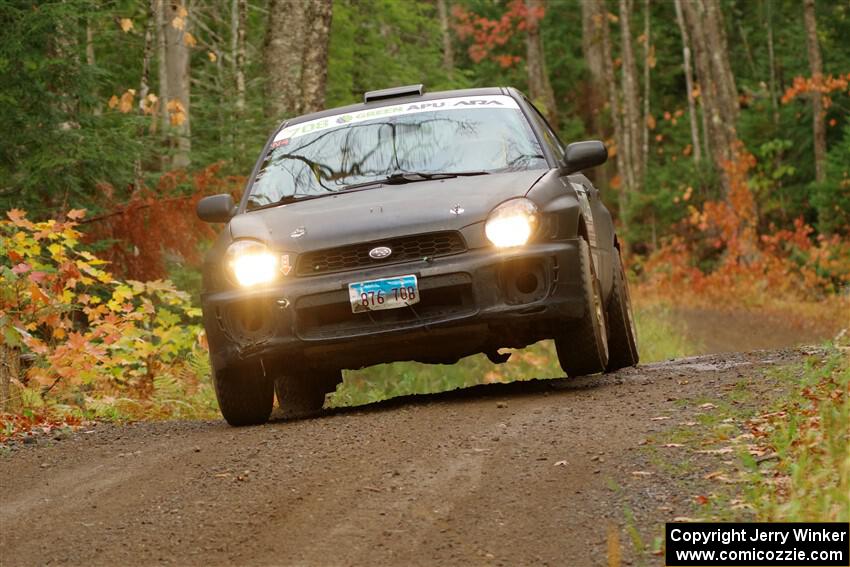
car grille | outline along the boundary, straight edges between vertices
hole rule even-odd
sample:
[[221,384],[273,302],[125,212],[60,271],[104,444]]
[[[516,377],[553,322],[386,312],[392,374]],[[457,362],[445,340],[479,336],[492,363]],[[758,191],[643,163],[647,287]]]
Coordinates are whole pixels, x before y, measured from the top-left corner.
[[[296,270],[298,276],[316,275],[354,270],[382,265],[406,262],[432,257],[444,256],[461,253],[466,250],[466,246],[460,234],[454,231],[447,231],[409,236],[321,250],[307,253],[299,257]],[[392,249],[392,253],[388,258],[376,260],[370,257],[369,252],[380,245]]]

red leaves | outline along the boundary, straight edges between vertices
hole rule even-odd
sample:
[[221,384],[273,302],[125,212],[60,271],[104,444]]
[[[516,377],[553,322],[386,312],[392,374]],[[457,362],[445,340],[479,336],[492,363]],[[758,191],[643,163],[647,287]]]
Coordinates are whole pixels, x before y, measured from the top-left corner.
[[452,6],[452,15],[454,19],[453,27],[459,39],[464,40],[471,39],[471,44],[468,49],[469,58],[474,62],[478,63],[489,57],[503,68],[508,68],[520,62],[522,57],[512,54],[494,54],[493,52],[507,45],[517,32],[527,31],[529,21],[534,24],[545,16],[545,11],[543,7],[536,7],[529,11],[523,0],[511,0],[506,10],[499,19],[493,20],[486,18],[457,5]]
[[800,95],[814,93],[821,93],[822,96],[831,103],[828,96],[832,92],[845,90],[850,94],[850,72],[845,75],[839,75],[835,76],[831,75],[808,78],[800,76],[794,78],[792,86],[787,89],[783,95],[781,100],[783,104],[787,104],[792,100]]

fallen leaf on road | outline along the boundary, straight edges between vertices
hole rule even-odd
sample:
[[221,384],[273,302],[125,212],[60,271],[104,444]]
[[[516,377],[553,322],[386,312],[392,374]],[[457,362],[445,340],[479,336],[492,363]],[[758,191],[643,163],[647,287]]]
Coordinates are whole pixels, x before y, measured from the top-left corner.
[[694,497],[695,504],[696,503],[700,505],[705,505],[709,502],[709,498],[703,495],[699,495]]
[[724,447],[719,449],[714,449],[698,450],[695,452],[702,454],[726,454],[731,453],[735,450],[731,447]]
[[647,471],[632,471],[631,473],[633,476],[644,477],[650,476],[654,473]]
[[709,480],[721,477],[724,473],[724,471],[720,470],[716,470],[718,471],[714,471],[707,474],[703,477],[704,479]]
[[676,448],[683,447],[683,444],[677,443],[666,443],[668,444],[664,444],[663,447],[668,448]]
[[678,516],[673,518],[672,522],[684,522],[688,523],[695,522],[699,522],[703,520],[696,518],[692,518],[684,516]]
[[715,409],[717,406],[711,403],[705,403],[698,406],[701,409]]
[[659,421],[672,419],[668,416],[659,416],[651,418],[651,421]]
[[553,465],[556,466],[565,466],[567,465],[567,461],[565,460],[560,460],[562,461],[558,461]]

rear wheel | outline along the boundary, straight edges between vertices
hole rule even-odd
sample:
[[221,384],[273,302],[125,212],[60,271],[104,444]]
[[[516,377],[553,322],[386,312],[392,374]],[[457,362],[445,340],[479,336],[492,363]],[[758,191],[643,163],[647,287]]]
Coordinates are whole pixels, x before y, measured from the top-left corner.
[[613,268],[613,290],[608,309],[610,359],[607,366],[608,372],[631,366],[638,364],[639,356],[637,346],[635,326],[627,280],[619,250],[615,249]]
[[338,384],[342,382],[342,375],[340,370],[313,370],[294,375],[285,375],[278,378],[275,382],[275,391],[284,417],[289,418],[309,417],[321,413],[326,394],[333,392]]
[[268,420],[273,406],[274,392],[272,381],[266,377],[260,365],[245,365],[225,368],[214,372],[213,381],[220,410],[227,423],[233,426],[257,425],[264,423]]
[[592,374],[604,371],[608,362],[608,335],[606,325],[606,317],[600,281],[596,275],[589,246],[585,239],[579,239],[579,268],[582,285],[581,291],[585,306],[585,313],[581,319],[566,321],[559,334],[554,339],[561,368],[571,377]]

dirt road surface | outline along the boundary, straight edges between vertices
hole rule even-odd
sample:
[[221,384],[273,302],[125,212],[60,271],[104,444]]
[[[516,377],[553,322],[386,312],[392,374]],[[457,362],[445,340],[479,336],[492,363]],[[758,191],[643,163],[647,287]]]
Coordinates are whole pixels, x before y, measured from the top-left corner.
[[625,564],[635,561],[624,527],[627,509],[644,531],[690,511],[699,474],[677,479],[655,469],[643,447],[647,439],[694,417],[704,399],[720,400],[743,381],[760,399],[771,391],[761,371],[799,359],[799,351],[786,350],[721,356],[713,355],[643,366],[604,376],[483,386],[459,392],[403,399],[301,421],[275,421],[263,427],[233,429],[219,421],[98,425],[57,441],[47,436],[35,443],[7,448],[0,458],[0,566],[33,565],[559,565],[607,565],[608,529],[619,530]]

